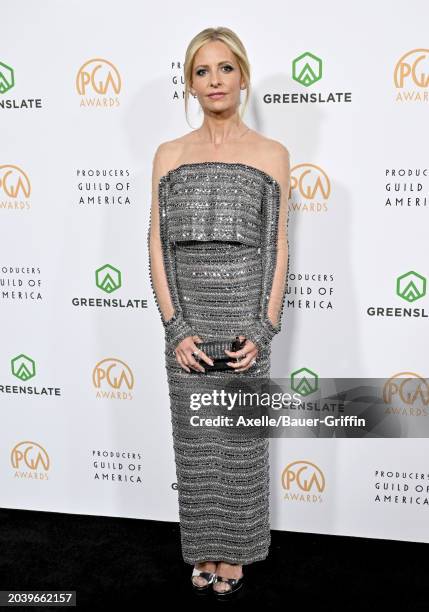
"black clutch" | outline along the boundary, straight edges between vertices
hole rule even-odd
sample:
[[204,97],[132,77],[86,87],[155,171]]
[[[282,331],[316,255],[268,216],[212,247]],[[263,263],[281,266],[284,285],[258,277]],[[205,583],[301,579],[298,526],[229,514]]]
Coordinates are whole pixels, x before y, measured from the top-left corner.
[[[196,343],[196,346],[212,359],[214,365],[212,366],[197,356],[194,355],[196,361],[202,365],[206,372],[209,371],[232,371],[235,369],[226,364],[234,359],[224,353],[225,349],[235,352],[243,348],[243,347],[246,342],[246,338],[241,342],[238,336],[232,341],[207,340],[201,343]],[[191,372],[202,373],[204,372],[196,371],[191,368]]]

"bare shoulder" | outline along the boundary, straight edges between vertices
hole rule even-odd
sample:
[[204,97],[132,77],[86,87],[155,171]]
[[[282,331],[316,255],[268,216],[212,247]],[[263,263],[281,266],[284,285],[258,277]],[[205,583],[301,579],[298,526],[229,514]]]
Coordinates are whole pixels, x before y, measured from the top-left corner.
[[180,159],[186,145],[192,139],[192,132],[175,139],[161,143],[156,149],[153,160],[154,168],[156,168],[159,174],[166,174],[176,166],[176,162]]
[[270,157],[272,159],[280,158],[280,161],[286,161],[289,157],[289,151],[287,147],[281,142],[273,139],[267,139],[267,153]]
[[265,145],[265,156],[266,162],[271,169],[271,173],[275,178],[284,179],[290,169],[290,154],[288,148],[281,142],[277,140],[267,138]]
[[258,157],[261,161],[261,167],[269,174],[279,182],[283,183],[288,180],[288,176],[290,171],[290,156],[288,148],[281,142],[277,140],[269,138],[262,134],[255,132],[254,135],[254,151],[257,151]]

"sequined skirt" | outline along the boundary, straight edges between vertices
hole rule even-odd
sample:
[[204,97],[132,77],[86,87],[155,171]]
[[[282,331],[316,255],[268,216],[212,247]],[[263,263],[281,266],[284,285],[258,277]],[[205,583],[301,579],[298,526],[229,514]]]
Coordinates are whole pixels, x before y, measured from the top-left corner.
[[[177,480],[182,554],[184,561],[191,564],[211,560],[244,565],[267,558],[271,541],[269,511],[269,440],[263,437],[231,436],[222,428],[203,432],[193,431],[189,424],[191,395],[205,393],[214,384],[221,386],[238,377],[269,377],[270,363],[270,346],[257,356],[257,364],[244,373],[212,371],[205,374],[189,373],[182,369],[167,346],[165,351]],[[237,242],[194,242],[176,244],[176,279],[185,318],[203,340],[216,339],[221,343],[241,333],[243,326],[255,318],[258,312],[262,278],[261,257],[258,249]]]

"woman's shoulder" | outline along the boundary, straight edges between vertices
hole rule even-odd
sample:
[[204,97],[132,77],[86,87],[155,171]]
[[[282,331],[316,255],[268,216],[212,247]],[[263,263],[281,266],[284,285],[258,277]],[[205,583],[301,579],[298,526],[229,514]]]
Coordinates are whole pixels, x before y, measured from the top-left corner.
[[285,160],[289,155],[289,151],[286,145],[282,142],[268,137],[261,134],[258,134],[259,141],[260,145],[260,150],[263,154],[265,158],[274,160],[280,158],[280,162]]
[[162,173],[165,174],[173,168],[175,167],[176,160],[179,159],[183,152],[186,143],[185,138],[187,135],[181,137],[160,143],[157,148],[154,155],[154,165],[162,169]]
[[[288,174],[290,159],[289,151],[285,144],[279,141],[268,137],[252,129],[246,144],[246,149],[249,148],[252,152],[251,157],[248,161],[249,165],[259,167],[272,176],[282,181],[282,175]],[[161,143],[156,150],[154,158],[154,162],[161,170],[162,174],[166,174],[178,165],[180,161],[189,157],[189,151],[193,150],[192,146],[195,136],[192,131],[177,138]],[[243,159],[247,160],[247,156],[244,154]]]
[[158,149],[162,149],[163,151],[168,153],[169,151],[174,152],[178,150],[181,150],[188,145],[191,145],[197,140],[196,135],[196,130],[191,130],[191,131],[182,135],[178,137],[164,142],[159,145]]
[[262,164],[265,171],[277,180],[281,184],[288,180],[288,176],[290,171],[290,155],[287,146],[281,141],[273,139],[261,134],[256,133],[257,135],[253,149],[253,153],[256,157],[254,165]]

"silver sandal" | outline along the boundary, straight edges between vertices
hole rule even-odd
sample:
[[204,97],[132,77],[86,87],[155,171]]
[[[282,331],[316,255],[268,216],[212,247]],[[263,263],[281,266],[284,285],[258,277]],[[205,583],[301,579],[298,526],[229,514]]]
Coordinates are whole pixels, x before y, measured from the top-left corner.
[[[191,578],[192,584],[194,591],[200,593],[209,591],[210,586],[215,580],[216,576],[215,572],[211,572],[203,570],[200,570],[194,567]],[[196,576],[200,576],[208,582],[204,585],[196,585],[193,579]]]
[[234,594],[241,589],[244,583],[244,572],[241,577],[236,579],[223,577],[217,574],[216,573],[214,583],[219,582],[226,582],[229,584],[230,588],[224,591],[219,591],[216,589],[212,588],[214,594],[216,598],[224,600],[227,599],[232,598],[233,594]]

